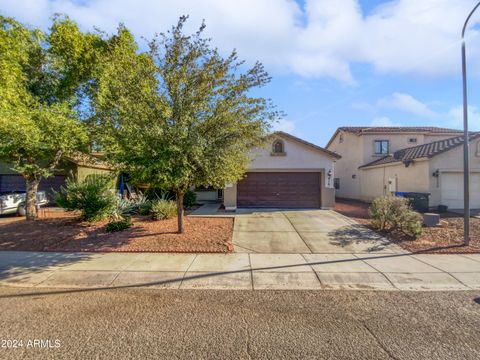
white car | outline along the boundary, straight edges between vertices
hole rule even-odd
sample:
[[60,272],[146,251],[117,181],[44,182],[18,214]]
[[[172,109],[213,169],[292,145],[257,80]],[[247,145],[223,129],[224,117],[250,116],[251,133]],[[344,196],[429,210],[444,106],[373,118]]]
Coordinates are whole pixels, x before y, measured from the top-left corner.
[[[0,215],[8,214],[12,214],[25,215],[25,205],[26,191],[11,191],[9,192],[0,192]],[[45,191],[37,191],[37,206],[39,207],[47,204],[48,202],[47,197]]]

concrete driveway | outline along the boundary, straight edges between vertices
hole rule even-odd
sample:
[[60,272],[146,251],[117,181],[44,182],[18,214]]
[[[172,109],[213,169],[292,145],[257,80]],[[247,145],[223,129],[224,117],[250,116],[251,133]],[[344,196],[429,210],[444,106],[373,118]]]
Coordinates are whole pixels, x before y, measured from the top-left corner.
[[279,210],[257,209],[238,209],[235,218],[233,241],[235,252],[260,253],[297,253],[301,254],[310,253],[399,253],[404,251],[396,245],[390,243],[384,238],[372,231],[350,219],[334,211],[328,210]]

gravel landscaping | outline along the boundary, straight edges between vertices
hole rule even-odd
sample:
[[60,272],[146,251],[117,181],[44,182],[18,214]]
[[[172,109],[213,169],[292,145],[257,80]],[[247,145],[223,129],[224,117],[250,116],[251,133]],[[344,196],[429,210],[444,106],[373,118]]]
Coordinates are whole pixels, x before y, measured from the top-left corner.
[[80,221],[74,214],[70,213],[45,211],[41,218],[34,222],[26,222],[23,218],[13,217],[4,217],[0,223],[0,250],[55,251],[123,252],[207,252],[224,253],[233,251],[232,239],[233,219],[229,218],[219,218],[185,217],[185,234],[176,234],[177,218],[155,221],[147,217],[135,216],[132,220],[133,226],[129,229],[121,232],[109,233],[105,231],[106,221],[92,224]]
[[[441,218],[447,222],[447,226],[424,228],[422,234],[419,238],[415,239],[410,238],[402,234],[394,233],[381,233],[381,235],[405,249],[412,252],[416,252],[421,251],[427,253],[480,253],[480,219],[476,218],[471,218],[470,225],[471,240],[469,246],[463,246],[463,217],[457,214],[449,213],[441,214]],[[353,219],[371,229],[368,211],[369,204],[357,201],[349,200],[337,199],[335,209],[338,212]]]

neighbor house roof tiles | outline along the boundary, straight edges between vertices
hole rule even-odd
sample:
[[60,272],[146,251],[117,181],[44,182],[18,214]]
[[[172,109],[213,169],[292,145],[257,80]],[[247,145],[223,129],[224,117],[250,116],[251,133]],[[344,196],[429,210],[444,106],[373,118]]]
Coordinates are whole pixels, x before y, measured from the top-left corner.
[[328,148],[335,138],[340,131],[351,133],[356,135],[371,134],[384,134],[407,133],[440,134],[452,134],[452,136],[456,134],[460,134],[464,131],[454,129],[438,127],[420,126],[414,126],[410,127],[406,126],[392,127],[383,127],[361,126],[347,126],[343,127],[339,127],[335,132],[328,142],[325,148]]
[[[359,167],[362,168],[400,162],[407,163],[415,159],[422,158],[430,158],[437,155],[462,145],[464,141],[463,136],[459,136],[450,138],[420,145],[395,151],[394,153],[375,160]],[[480,137],[480,132],[470,134],[470,141]]]
[[458,130],[446,128],[438,127],[407,127],[403,126],[397,127],[374,127],[361,126],[357,127],[340,127],[339,129],[344,131],[358,134],[367,133],[390,133],[407,132],[405,133],[414,132],[437,133],[462,133],[462,130]]

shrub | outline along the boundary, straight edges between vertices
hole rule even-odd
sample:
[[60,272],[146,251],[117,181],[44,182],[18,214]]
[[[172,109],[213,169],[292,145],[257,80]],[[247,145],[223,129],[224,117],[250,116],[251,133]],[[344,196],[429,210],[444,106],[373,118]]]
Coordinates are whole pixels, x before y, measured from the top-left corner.
[[145,192],[145,197],[149,200],[157,200],[162,199],[167,200],[171,200],[174,198],[174,194],[170,191],[163,190],[159,188],[153,187],[149,187]]
[[151,212],[152,207],[152,203],[151,201],[147,201],[143,203],[141,203],[138,207],[138,214],[143,215],[149,215]]
[[126,217],[118,220],[113,220],[109,222],[106,226],[106,231],[109,232],[116,232],[125,230],[131,227],[132,226],[131,219],[130,217]]
[[190,190],[188,190],[184,195],[183,201],[183,205],[187,208],[189,208],[196,204],[197,198],[197,197],[196,193]]
[[131,216],[137,214],[146,215],[150,213],[151,203],[144,195],[140,195],[134,199],[125,199],[117,198],[113,209],[110,215],[113,218],[117,220],[122,217]]
[[114,208],[116,203],[116,198],[112,190],[112,175],[105,175],[93,174],[88,176],[82,181],[68,179],[65,186],[59,192],[55,193],[55,202],[61,207],[68,211],[80,210],[82,219],[88,221],[96,221],[101,220],[109,216]]
[[142,215],[147,215],[150,213],[151,207],[151,202],[145,195],[141,194],[139,194],[136,198],[132,200],[134,207],[136,213]]
[[399,231],[409,236],[416,237],[420,235],[422,231],[422,216],[410,208],[408,199],[394,196],[385,196],[374,199],[369,209],[369,213],[372,219],[372,226],[378,230],[391,232],[394,231]]
[[168,219],[177,216],[177,207],[175,201],[167,200],[157,200],[152,202],[151,209],[151,215],[154,220]]
[[126,199],[116,198],[115,204],[112,208],[111,213],[108,215],[114,220],[119,220],[125,217],[133,215],[137,212],[137,209],[135,203],[131,201]]

